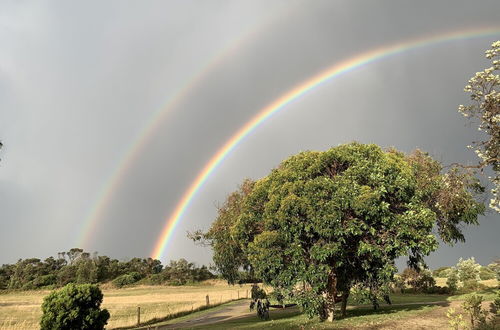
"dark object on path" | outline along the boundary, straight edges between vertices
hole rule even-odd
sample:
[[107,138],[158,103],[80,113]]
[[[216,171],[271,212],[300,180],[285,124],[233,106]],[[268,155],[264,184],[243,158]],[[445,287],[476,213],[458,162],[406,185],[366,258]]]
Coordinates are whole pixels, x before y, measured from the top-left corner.
[[251,295],[252,300],[250,304],[250,311],[254,311],[255,305],[257,308],[257,315],[263,320],[269,320],[269,311],[270,303],[267,298],[267,294],[263,289],[259,288],[257,284],[252,284]]
[[298,305],[294,303],[295,304],[290,304],[280,305],[282,304],[276,305],[271,305],[268,307],[279,309],[283,309],[291,307],[294,307]]

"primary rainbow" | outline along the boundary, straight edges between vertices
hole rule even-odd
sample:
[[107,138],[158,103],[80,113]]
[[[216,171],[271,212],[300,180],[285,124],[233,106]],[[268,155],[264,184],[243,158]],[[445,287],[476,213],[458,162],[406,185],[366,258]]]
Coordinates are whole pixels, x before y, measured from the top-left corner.
[[388,57],[412,50],[449,41],[492,36],[500,33],[500,27],[486,27],[441,34],[399,43],[371,50],[333,65],[287,92],[264,108],[253,118],[237,131],[217,152],[204,167],[185,193],[173,212],[166,220],[166,224],[152,251],[152,258],[161,259],[176,227],[183,215],[197,193],[206,181],[210,174],[214,172],[218,166],[239,143],[262,123],[281,110],[287,105],[323,83],[360,67]]

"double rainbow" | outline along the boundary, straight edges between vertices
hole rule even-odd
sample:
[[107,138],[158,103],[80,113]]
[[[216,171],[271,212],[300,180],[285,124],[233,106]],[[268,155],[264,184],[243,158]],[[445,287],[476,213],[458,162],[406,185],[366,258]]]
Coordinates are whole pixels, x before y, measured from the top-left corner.
[[262,123],[283,109],[289,104],[324,83],[363,66],[393,56],[401,54],[405,52],[439,44],[446,42],[476,38],[500,36],[500,27],[477,28],[456,32],[451,32],[403,42],[375,49],[335,64],[290,90],[258,112],[258,114],[237,131],[216,153],[203,168],[184,194],[171,215],[166,218],[166,224],[152,251],[151,256],[156,259],[162,259],[165,251],[178,223],[200,189],[209,177],[229,154],[242,140],[256,129]]

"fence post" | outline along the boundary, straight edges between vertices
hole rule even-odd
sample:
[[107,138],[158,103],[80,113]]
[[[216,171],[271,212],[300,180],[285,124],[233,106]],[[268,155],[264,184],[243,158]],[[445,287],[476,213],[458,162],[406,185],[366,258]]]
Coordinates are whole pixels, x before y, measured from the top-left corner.
[[209,296],[207,293],[206,298],[206,305],[209,306],[210,305]]
[[248,300],[248,288],[246,291],[246,297]]
[[137,309],[137,324],[139,327],[140,323],[140,306],[138,306]]

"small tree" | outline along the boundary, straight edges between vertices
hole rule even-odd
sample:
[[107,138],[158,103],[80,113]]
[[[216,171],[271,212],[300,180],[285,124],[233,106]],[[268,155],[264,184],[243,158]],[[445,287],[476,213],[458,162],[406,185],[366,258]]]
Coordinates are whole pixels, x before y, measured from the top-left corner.
[[446,284],[450,291],[452,293],[458,290],[458,273],[456,269],[456,268],[453,267],[449,272]]
[[40,324],[42,330],[65,329],[104,329],[110,316],[109,312],[105,309],[101,310],[100,308],[103,298],[102,292],[97,285],[87,284],[78,285],[71,283],[60,289],[49,294],[44,300],[42,307],[43,313]]
[[479,278],[480,273],[481,265],[475,262],[474,256],[470,258],[465,260],[464,261],[461,257],[456,265],[458,273],[458,276],[461,282],[476,281],[480,281],[480,276]]
[[484,324],[486,320],[486,312],[482,308],[483,296],[472,294],[467,296],[465,300],[462,305],[465,311],[469,314],[472,327],[473,330],[476,325]]

